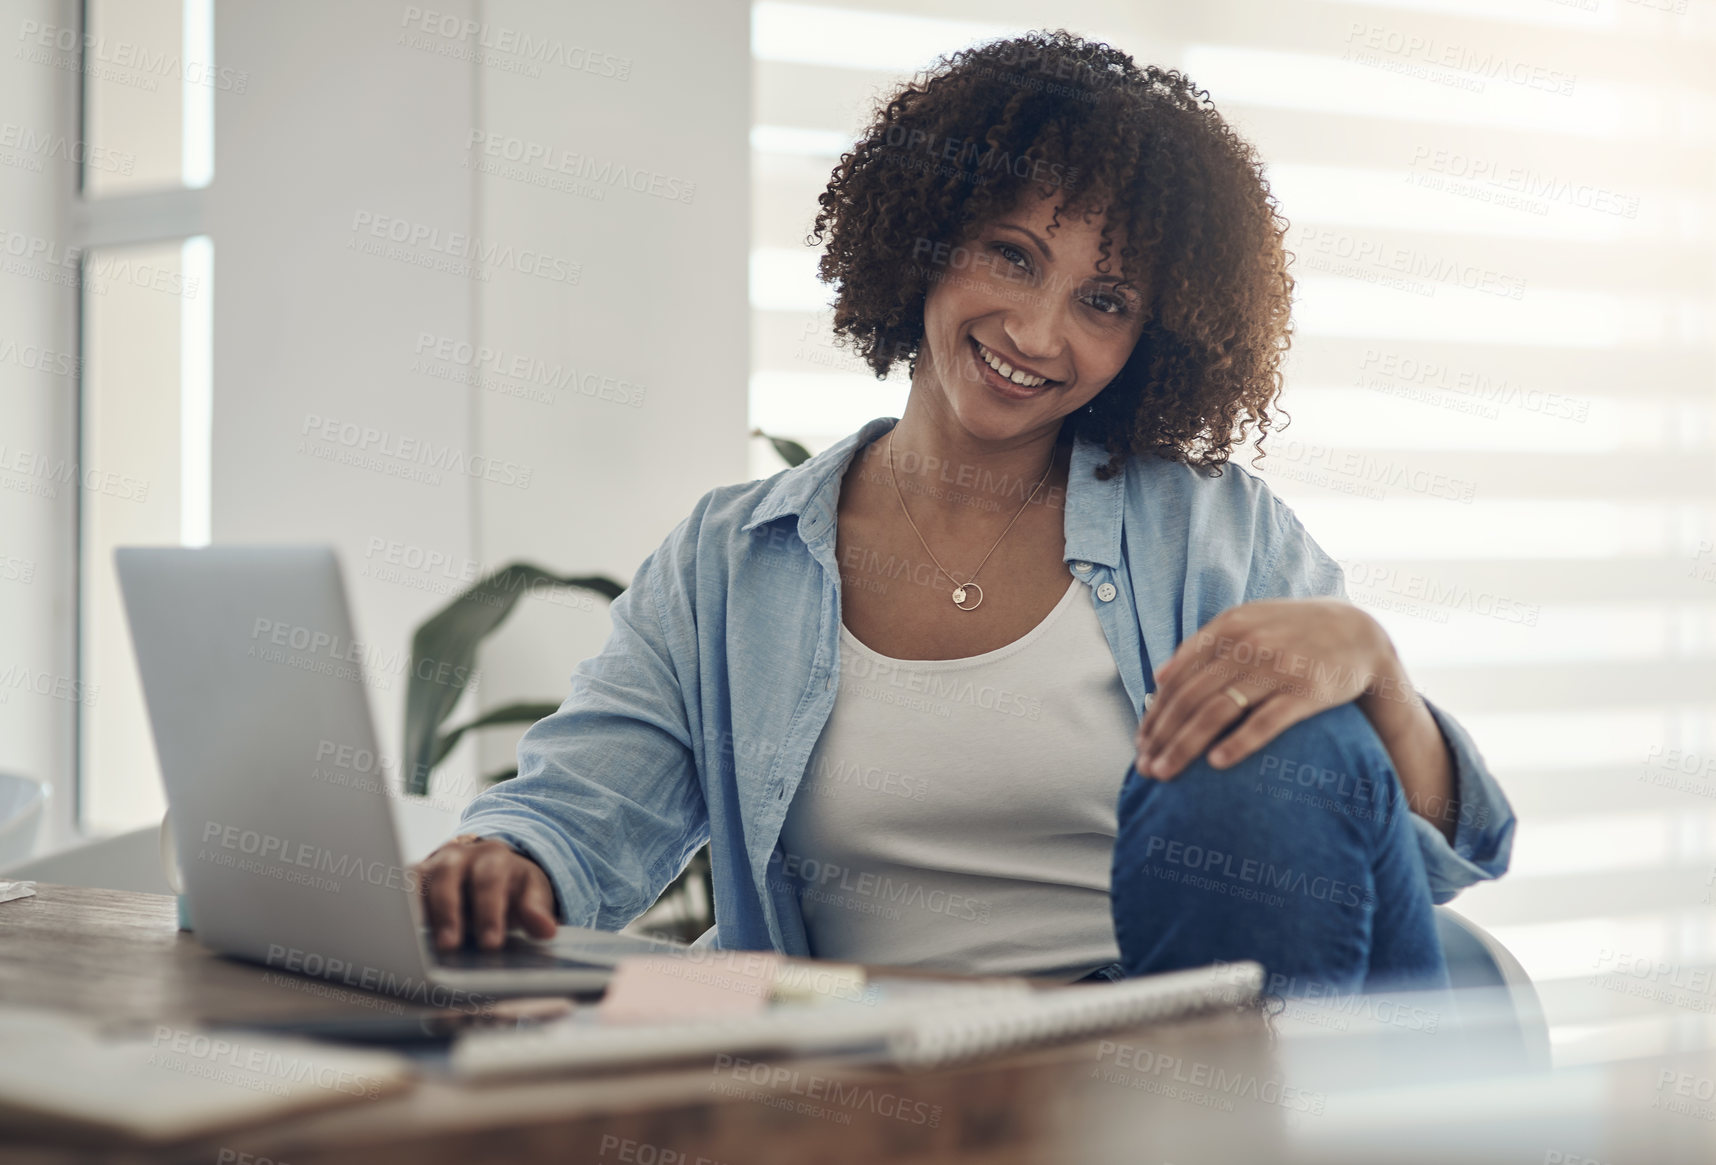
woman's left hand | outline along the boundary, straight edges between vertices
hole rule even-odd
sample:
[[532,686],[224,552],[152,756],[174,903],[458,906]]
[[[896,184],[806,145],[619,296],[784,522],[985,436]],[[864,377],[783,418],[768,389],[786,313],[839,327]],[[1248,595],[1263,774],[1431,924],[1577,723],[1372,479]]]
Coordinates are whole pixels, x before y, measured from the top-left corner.
[[[1139,726],[1137,771],[1146,776],[1172,780],[1231,726],[1238,726],[1209,753],[1210,765],[1223,769],[1249,756],[1293,724],[1327,708],[1396,686],[1411,691],[1387,633],[1371,615],[1346,600],[1335,598],[1259,600],[1225,610],[1182,642],[1170,660],[1156,671],[1157,690]],[[1232,688],[1245,698],[1244,706],[1229,693]]]

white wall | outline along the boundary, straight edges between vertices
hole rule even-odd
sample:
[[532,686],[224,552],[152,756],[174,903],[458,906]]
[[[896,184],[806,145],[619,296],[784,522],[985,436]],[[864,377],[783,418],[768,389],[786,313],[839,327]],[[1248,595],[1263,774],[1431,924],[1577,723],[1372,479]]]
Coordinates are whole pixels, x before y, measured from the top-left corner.
[[[214,239],[213,541],[220,543],[319,541],[340,547],[361,637],[382,655],[404,655],[412,628],[458,589],[469,570],[523,556],[568,571],[600,570],[625,581],[706,488],[746,475],[748,6],[736,0],[693,6],[657,1],[620,6],[460,0],[434,5],[442,16],[488,24],[480,34],[427,24],[412,5],[217,0],[217,64],[246,74],[245,91],[217,94],[215,178],[204,199],[202,229]],[[0,581],[0,662],[65,674],[71,654],[71,510],[63,492],[53,504],[0,490],[0,569],[11,555],[34,563],[34,582]],[[529,609],[482,664],[481,705],[516,694],[558,700],[576,660],[600,648],[608,622],[601,602]],[[655,195],[600,183],[601,199],[478,171],[472,131],[536,142],[660,174]],[[70,721],[66,701],[16,694],[0,702],[0,766],[69,781]],[[71,382],[0,363],[0,444],[69,450]],[[578,370],[581,385],[643,386],[641,408],[549,388],[549,403],[514,393],[527,384],[453,357],[463,342]],[[71,350],[72,300],[41,282],[0,278],[0,331]],[[0,70],[0,120],[71,118],[74,93],[61,70]],[[53,235],[64,189],[0,165],[0,222]],[[500,483],[378,451],[412,440],[496,463]],[[398,753],[405,676],[370,695],[387,752]],[[353,465],[338,425],[370,431],[371,465]],[[465,745],[442,780],[468,788],[476,750]],[[512,734],[486,744],[485,769],[509,764]],[[388,219],[408,223],[404,244],[367,233]],[[399,567],[398,557],[442,559],[443,568]],[[520,39],[547,48],[548,58],[515,52]],[[469,253],[473,236],[495,252]]]
[[[62,780],[72,764],[73,703],[59,695],[75,676],[72,638],[75,495],[71,486],[0,467],[0,769],[39,779]],[[72,165],[60,158],[0,148],[7,164],[0,165],[0,300],[0,465],[43,455],[60,464],[72,460],[75,378],[67,374],[77,357],[73,288],[39,277],[47,268],[38,263],[19,265],[13,250],[38,242],[63,245],[67,224],[64,212],[76,179]],[[70,24],[77,6],[67,0],[28,0],[7,5],[0,27],[7,63],[0,71],[0,123],[59,141],[76,134],[68,115],[75,92],[76,74],[13,56],[27,21],[39,26]],[[54,842],[69,836],[72,807],[69,785],[60,787],[50,806],[44,834]],[[74,273],[57,266],[61,278]]]
[[[217,62],[249,73],[247,92],[217,98],[215,168],[205,226],[215,243],[213,541],[222,542],[332,541],[342,554],[359,636],[385,658],[404,652],[413,626],[442,600],[432,592],[373,577],[380,558],[365,556],[373,540],[434,548],[459,561],[473,553],[469,481],[446,471],[431,481],[401,475],[427,468],[390,453],[408,440],[475,454],[469,404],[462,389],[411,372],[412,343],[419,332],[464,328],[475,310],[477,282],[392,256],[440,257],[425,242],[398,244],[370,232],[400,220],[445,239],[469,231],[473,208],[470,179],[458,166],[473,100],[470,65],[398,44],[401,6],[320,0],[287,6],[255,0],[222,0],[216,18]],[[397,753],[406,676],[370,676],[370,701],[389,751]],[[475,12],[469,0],[437,6],[458,18]],[[329,455],[368,457],[374,467],[323,460]]]
[[[504,175],[484,174],[477,192],[481,235],[529,246],[581,265],[575,285],[500,270],[484,288],[479,325],[483,342],[497,351],[576,371],[581,391],[560,389],[549,403],[489,387],[478,391],[480,432],[487,448],[535,468],[529,490],[484,484],[479,499],[481,550],[493,562],[521,555],[559,572],[606,572],[623,583],[710,486],[746,478],[748,352],[747,255],[749,244],[749,6],[741,0],[705,3],[565,4],[537,0],[494,0],[483,7],[490,23],[580,50],[596,65],[583,71],[545,66],[539,78],[497,67],[480,69],[477,82],[490,163],[533,143],[550,151],[555,167],[527,167],[535,181],[566,180],[569,189],[554,189]],[[573,664],[599,649],[608,629],[604,601],[585,595],[586,608],[534,603],[499,634],[486,658],[494,700],[562,698]],[[511,767],[516,733],[494,731],[483,739],[482,772]],[[599,179],[623,165],[643,192]]]

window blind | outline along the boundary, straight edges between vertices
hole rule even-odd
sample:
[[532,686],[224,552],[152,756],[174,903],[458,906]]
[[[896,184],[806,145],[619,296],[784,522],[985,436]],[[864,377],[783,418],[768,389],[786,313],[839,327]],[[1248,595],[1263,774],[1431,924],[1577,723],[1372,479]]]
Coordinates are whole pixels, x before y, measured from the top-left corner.
[[[752,423],[819,449],[906,402],[904,371],[881,383],[830,338],[828,296],[804,239],[832,167],[863,125],[872,102],[947,51],[1049,21],[1189,74],[1262,155],[1295,253],[1294,337],[1281,404],[1293,419],[1270,436],[1259,472],[1346,570],[1349,593],[1389,630],[1418,687],[1467,725],[1521,817],[1510,874],[1466,892],[1455,905],[1506,943],[1539,984],[1559,1063],[1670,1048],[1689,1020],[1716,1004],[1716,697],[1716,394],[1712,381],[1713,177],[1707,161],[1716,131],[1716,103],[1699,79],[1716,37],[1711,13],[1678,0],[1430,0],[1333,4],[1240,0],[1196,4],[1001,6],[941,1],[817,6],[769,0],[753,5]],[[753,443],[758,477],[780,468],[765,442]]]

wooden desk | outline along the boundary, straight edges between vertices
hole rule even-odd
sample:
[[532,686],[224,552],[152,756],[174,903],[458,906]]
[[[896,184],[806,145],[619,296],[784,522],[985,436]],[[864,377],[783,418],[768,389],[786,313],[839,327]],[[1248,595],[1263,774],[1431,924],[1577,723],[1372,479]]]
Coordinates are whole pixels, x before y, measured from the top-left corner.
[[[1119,1065],[1115,1045],[1209,1070],[1268,1079],[1272,1053],[1262,1020],[1236,1013],[1034,1052],[962,1070],[915,1074],[860,1070],[835,1061],[775,1060],[764,1084],[722,1065],[475,1087],[427,1078],[408,1092],[157,1149],[41,1143],[0,1127],[0,1160],[21,1165],[73,1162],[235,1162],[265,1159],[284,1165],[342,1162],[413,1165],[490,1160],[615,1165],[804,1165],[812,1163],[1042,1162],[1075,1165],[1113,1160],[1135,1165],[1266,1160],[1297,1113],[1277,1103],[1223,1110],[1221,1095],[1200,1097]],[[0,1002],[141,1025],[340,1012],[367,1013],[395,1002],[216,957],[176,929],[173,900],[162,896],[41,885],[35,898],[0,904]],[[828,1100],[831,1080],[842,1082],[843,1102]]]

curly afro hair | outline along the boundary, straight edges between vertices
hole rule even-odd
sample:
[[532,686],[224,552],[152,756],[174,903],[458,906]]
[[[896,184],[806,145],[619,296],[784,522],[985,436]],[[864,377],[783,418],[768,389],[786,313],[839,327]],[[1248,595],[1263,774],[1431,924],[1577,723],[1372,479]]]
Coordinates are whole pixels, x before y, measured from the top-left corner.
[[1292,280],[1282,240],[1288,222],[1277,213],[1258,158],[1215,111],[1207,94],[1178,71],[1139,66],[1123,51],[1058,30],[996,41],[943,57],[877,108],[869,129],[833,170],[808,242],[827,245],[819,264],[820,279],[837,287],[833,325],[881,379],[901,359],[914,371],[924,342],[924,305],[935,271],[922,260],[926,242],[956,248],[988,221],[1014,207],[1030,187],[1043,196],[1061,195],[1054,214],[1106,210],[1100,250],[1107,273],[1116,227],[1124,231],[1120,276],[1145,296],[1145,327],[1123,371],[1086,407],[1068,416],[1062,428],[1104,445],[1112,455],[1096,476],[1113,477],[1129,456],[1146,451],[1216,474],[1252,424],[1266,437],[1288,344]]

